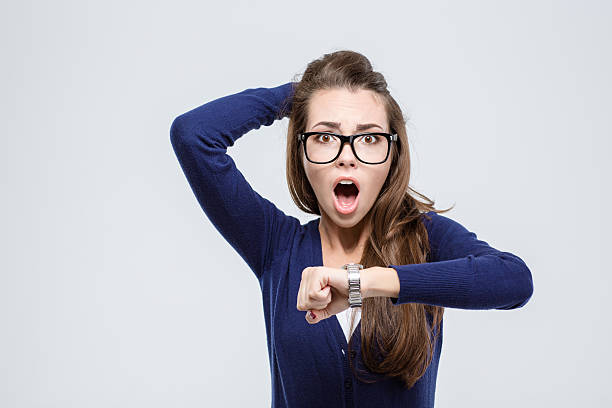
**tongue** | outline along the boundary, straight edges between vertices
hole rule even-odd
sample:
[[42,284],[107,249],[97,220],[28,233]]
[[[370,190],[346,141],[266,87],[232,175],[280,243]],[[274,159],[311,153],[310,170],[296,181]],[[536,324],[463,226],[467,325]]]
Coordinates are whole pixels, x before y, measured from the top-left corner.
[[357,195],[357,191],[354,187],[350,186],[339,185],[336,190],[337,199],[341,205],[345,206],[349,206],[353,204],[356,199]]
[[353,204],[356,198],[356,196],[354,195],[349,196],[339,195],[338,198],[339,203],[344,206],[349,206]]

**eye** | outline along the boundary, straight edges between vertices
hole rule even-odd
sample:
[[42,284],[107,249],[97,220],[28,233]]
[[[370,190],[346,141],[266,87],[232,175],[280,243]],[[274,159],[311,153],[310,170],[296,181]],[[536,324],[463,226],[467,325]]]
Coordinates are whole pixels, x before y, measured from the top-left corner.
[[360,142],[364,142],[366,144],[374,144],[378,142],[379,141],[379,137],[375,135],[365,135],[360,138]]
[[315,136],[315,140],[320,143],[327,143],[331,142],[334,138],[332,135],[324,134],[318,134],[316,135]]

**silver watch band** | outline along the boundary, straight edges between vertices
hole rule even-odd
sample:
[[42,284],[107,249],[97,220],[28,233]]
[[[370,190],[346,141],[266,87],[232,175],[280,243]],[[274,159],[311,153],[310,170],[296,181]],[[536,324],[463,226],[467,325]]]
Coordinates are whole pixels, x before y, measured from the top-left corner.
[[351,308],[358,307],[362,307],[362,300],[360,284],[360,271],[364,268],[362,264],[349,263],[342,266],[347,270],[348,274],[349,299],[349,305]]

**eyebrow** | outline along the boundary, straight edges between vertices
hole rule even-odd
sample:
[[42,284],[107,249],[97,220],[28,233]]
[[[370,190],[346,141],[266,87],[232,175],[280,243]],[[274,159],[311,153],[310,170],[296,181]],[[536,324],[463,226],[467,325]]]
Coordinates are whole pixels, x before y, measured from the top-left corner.
[[[355,130],[358,131],[366,130],[375,127],[379,127],[382,131],[383,129],[380,125],[373,123],[368,123],[364,124],[359,124],[357,125]],[[336,122],[325,121],[321,121],[314,125],[313,128],[319,125],[322,125],[330,127],[339,130],[340,128],[340,123]]]

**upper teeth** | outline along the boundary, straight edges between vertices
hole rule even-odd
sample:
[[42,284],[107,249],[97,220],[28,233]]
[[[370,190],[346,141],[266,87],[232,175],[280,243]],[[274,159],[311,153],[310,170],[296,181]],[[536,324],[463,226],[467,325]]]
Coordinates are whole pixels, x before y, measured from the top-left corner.
[[353,182],[349,180],[342,180],[338,183],[341,184],[353,184]]

